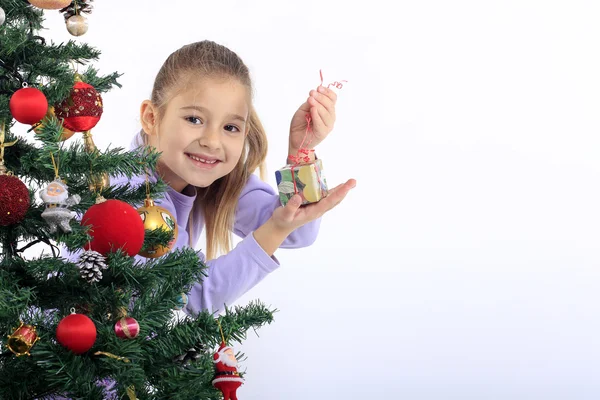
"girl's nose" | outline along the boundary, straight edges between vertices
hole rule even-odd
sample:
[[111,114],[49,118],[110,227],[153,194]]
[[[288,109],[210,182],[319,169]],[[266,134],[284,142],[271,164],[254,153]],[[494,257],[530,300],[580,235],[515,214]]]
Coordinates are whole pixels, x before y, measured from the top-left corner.
[[207,147],[211,149],[218,149],[220,146],[220,137],[221,135],[220,128],[207,127],[203,132],[199,139],[199,144],[204,147]]

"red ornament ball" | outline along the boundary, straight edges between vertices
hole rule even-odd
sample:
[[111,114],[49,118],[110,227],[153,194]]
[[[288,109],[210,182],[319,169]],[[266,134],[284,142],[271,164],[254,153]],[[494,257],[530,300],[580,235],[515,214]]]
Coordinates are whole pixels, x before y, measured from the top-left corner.
[[103,112],[102,98],[93,86],[81,81],[77,81],[74,85],[69,97],[55,106],[55,114],[58,119],[63,119],[63,126],[68,129],[75,132],[82,132],[90,130],[96,126]]
[[0,175],[0,226],[6,226],[18,223],[24,218],[30,205],[30,197],[28,189],[24,183],[20,179],[15,176],[9,175]]
[[114,330],[117,337],[125,339],[131,339],[137,337],[140,331],[140,328],[138,323],[134,318],[130,317],[125,317],[118,320],[115,325]]
[[31,125],[35,124],[42,120],[48,111],[48,103],[44,94],[38,89],[30,87],[26,87],[16,91],[11,97],[9,105],[10,111],[12,115],[18,122]]
[[87,250],[94,250],[105,256],[112,251],[121,249],[130,256],[134,256],[139,253],[143,245],[145,232],[144,226],[141,218],[136,209],[124,202],[119,200],[107,200],[89,208],[82,218],[81,224],[84,226],[90,226],[90,234],[93,239],[85,248]]
[[90,318],[82,314],[76,314],[74,313],[62,319],[57,327],[56,336],[59,343],[73,352],[77,354],[81,354],[91,349],[95,342],[96,341],[97,333],[95,325]]

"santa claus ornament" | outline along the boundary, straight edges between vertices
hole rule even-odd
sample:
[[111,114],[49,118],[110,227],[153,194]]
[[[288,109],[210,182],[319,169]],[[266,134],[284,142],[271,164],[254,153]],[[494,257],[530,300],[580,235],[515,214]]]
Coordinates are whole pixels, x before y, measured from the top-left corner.
[[58,177],[45,188],[41,189],[38,193],[41,198],[47,206],[41,216],[45,219],[49,226],[49,233],[56,233],[58,227],[65,233],[72,232],[69,221],[76,216],[75,212],[70,210],[69,208],[79,203],[81,199],[78,194],[69,197],[68,186]]
[[220,390],[224,396],[224,400],[237,400],[236,390],[244,383],[243,379],[239,374],[237,370],[237,361],[233,349],[223,341],[220,346],[218,351],[214,354],[213,359],[216,370],[215,375],[212,381],[213,386]]

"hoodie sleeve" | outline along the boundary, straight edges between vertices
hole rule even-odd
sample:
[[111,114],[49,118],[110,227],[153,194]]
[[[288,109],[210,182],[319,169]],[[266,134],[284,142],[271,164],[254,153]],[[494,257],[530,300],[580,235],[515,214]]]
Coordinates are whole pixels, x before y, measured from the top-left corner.
[[[243,238],[247,237],[251,231],[252,232],[262,225],[269,219],[276,208],[281,206],[279,196],[269,184],[263,181],[257,176],[252,174],[249,179],[240,196],[236,212],[234,227],[234,233]],[[283,248],[300,248],[309,246],[315,242],[321,222],[321,217],[294,230],[284,241],[280,247]]]
[[206,262],[208,276],[201,282],[194,284],[188,296],[188,303],[185,310],[188,314],[196,315],[203,310],[207,310],[212,313],[219,312],[230,306],[240,297],[251,289],[268,275],[280,266],[279,262],[275,256],[269,256],[256,241],[253,235],[249,234],[230,252],[215,259]]

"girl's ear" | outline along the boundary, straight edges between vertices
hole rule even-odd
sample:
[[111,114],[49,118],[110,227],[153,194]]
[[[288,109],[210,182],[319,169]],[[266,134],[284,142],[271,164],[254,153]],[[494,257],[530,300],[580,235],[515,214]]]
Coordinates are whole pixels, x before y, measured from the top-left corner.
[[157,126],[157,110],[150,100],[146,100],[142,102],[140,112],[140,118],[143,130],[148,135],[152,135],[155,133]]

